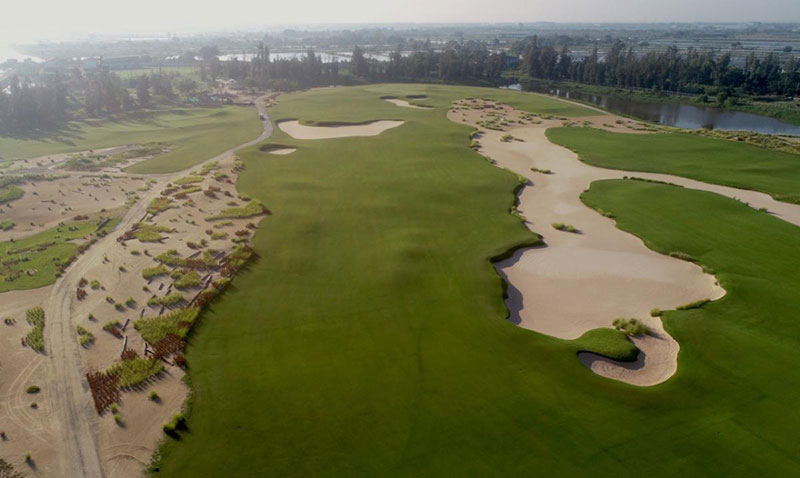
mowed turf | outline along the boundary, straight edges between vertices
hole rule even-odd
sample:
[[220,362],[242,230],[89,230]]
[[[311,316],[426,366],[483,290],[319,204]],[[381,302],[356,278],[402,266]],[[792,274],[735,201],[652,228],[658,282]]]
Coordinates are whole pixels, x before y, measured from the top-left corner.
[[0,159],[5,160],[36,157],[44,155],[104,148],[129,144],[140,144],[152,142],[163,142],[175,147],[172,151],[133,166],[129,170],[135,173],[161,173],[178,171],[187,168],[245,142],[257,138],[263,128],[253,107],[228,106],[216,108],[192,108],[178,109],[162,112],[145,112],[127,115],[121,119],[90,120],[70,123],[69,127],[55,133],[28,138],[0,137]]
[[[274,213],[262,222],[254,244],[260,259],[233,281],[233,288],[206,314],[187,351],[194,391],[188,432],[165,446],[160,477],[253,476],[648,476],[748,476],[768,470],[779,476],[797,472],[796,411],[797,375],[786,366],[797,343],[789,312],[799,304],[784,293],[797,289],[800,278],[784,259],[800,246],[800,230],[727,199],[677,188],[657,195],[665,186],[637,183],[618,187],[640,193],[602,207],[624,220],[629,216],[660,227],[646,230],[651,243],[692,254],[719,270],[730,296],[702,310],[669,314],[669,326],[683,346],[678,376],[661,386],[641,389],[595,376],[575,358],[582,344],[559,340],[519,328],[507,321],[500,280],[487,259],[534,238],[509,212],[517,179],[468,149],[470,128],[449,122],[444,115],[451,100],[474,95],[474,89],[412,85],[384,85],[343,89],[323,89],[283,96],[272,119],[295,118],[322,121],[406,120],[405,124],[372,138],[296,141],[277,130],[272,142],[298,148],[291,156],[273,156],[254,148],[241,154],[247,167],[239,179],[240,190],[264,202]],[[427,94],[432,111],[402,109],[378,99],[383,95],[401,96]],[[741,256],[765,261],[746,272],[748,281],[762,283],[752,292],[740,280]],[[686,237],[693,228],[703,228],[703,235]],[[540,106],[558,109],[550,99]]]
[[645,135],[632,135],[620,133],[613,133],[591,128],[554,128],[547,131],[547,137],[553,142],[575,151],[581,160],[592,165],[605,168],[672,174],[720,185],[760,191],[791,202],[800,202],[800,156],[794,154],[762,148],[737,142],[682,133],[668,133]]

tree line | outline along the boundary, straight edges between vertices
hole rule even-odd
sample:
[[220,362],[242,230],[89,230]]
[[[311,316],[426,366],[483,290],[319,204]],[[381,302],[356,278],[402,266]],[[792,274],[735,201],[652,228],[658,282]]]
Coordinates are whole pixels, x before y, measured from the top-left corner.
[[800,62],[795,55],[782,62],[777,54],[770,53],[760,59],[751,53],[742,66],[733,65],[730,53],[726,53],[719,56],[712,52],[701,53],[692,47],[683,55],[672,45],[662,52],[648,52],[642,55],[636,53],[631,45],[627,45],[619,40],[615,41],[601,59],[596,45],[587,56],[579,61],[573,59],[568,48],[564,46],[558,50],[552,45],[541,45],[536,35],[522,41],[514,48],[522,53],[521,77],[554,80],[566,80],[588,84],[627,88],[642,88],[667,91],[703,93],[710,87],[727,94],[800,96]]
[[93,118],[177,103],[180,94],[188,95],[197,91],[201,85],[191,78],[179,75],[156,72],[124,79],[102,66],[94,70],[73,69],[38,74],[35,79],[13,75],[5,82],[6,86],[0,92],[0,133],[13,134],[58,128],[70,119]]
[[232,78],[248,86],[278,89],[289,89],[342,84],[346,85],[369,82],[402,81],[439,82],[494,85],[501,81],[502,74],[507,65],[512,64],[514,59],[502,52],[491,52],[485,42],[469,41],[464,43],[450,42],[440,50],[434,50],[429,43],[423,44],[419,50],[405,54],[398,48],[388,55],[388,60],[371,59],[363,48],[355,45],[349,60],[326,62],[312,49],[308,49],[305,55],[301,57],[270,59],[269,47],[259,44],[253,57],[246,62],[235,58],[225,62],[219,62],[217,54],[203,55],[201,63],[201,75],[207,73],[212,80],[218,77]]

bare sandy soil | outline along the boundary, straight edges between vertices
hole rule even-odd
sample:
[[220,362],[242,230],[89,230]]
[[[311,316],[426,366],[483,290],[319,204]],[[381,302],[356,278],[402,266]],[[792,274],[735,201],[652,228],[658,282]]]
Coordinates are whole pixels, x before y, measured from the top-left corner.
[[[504,167],[530,180],[531,186],[524,188],[519,197],[518,209],[531,229],[543,235],[546,247],[519,250],[507,260],[497,264],[498,271],[510,284],[508,304],[513,321],[523,327],[560,338],[574,339],[591,329],[609,326],[615,317],[639,318],[650,326],[655,334],[635,339],[642,351],[642,364],[616,369],[608,365],[601,367],[599,357],[593,361],[591,369],[600,374],[639,385],[651,385],[666,380],[677,368],[678,344],[661,329],[660,319],[649,317],[649,311],[656,307],[667,310],[700,299],[716,299],[725,294],[713,277],[705,274],[694,264],[659,254],[645,247],[639,239],[617,229],[612,221],[583,205],[578,197],[594,180],[618,177],[631,173],[594,168],[579,161],[571,151],[549,142],[544,134],[547,128],[562,125],[559,119],[546,119],[536,124],[519,124],[523,113],[504,107],[500,109],[453,110],[448,114],[452,120],[477,126],[479,121],[487,121],[490,111],[512,121],[500,131],[486,130],[479,136],[480,152]],[[575,226],[577,233],[556,230],[550,225],[557,222]],[[535,172],[530,169],[550,170],[550,174]],[[522,123],[537,122],[533,118]]]
[[403,124],[403,121],[389,120],[382,120],[356,125],[330,126],[305,126],[296,121],[286,121],[278,123],[279,128],[294,138],[307,140],[312,139],[325,139],[351,137],[371,136],[375,136],[389,129],[397,127]]
[[102,209],[110,210],[125,206],[129,194],[141,195],[143,191],[149,188],[145,177],[134,178],[127,176],[111,176],[92,173],[73,173],[56,180],[29,182],[20,186],[25,192],[23,197],[0,207],[0,220],[13,220],[16,224],[12,230],[0,231],[0,241],[23,238],[57,226],[61,222],[67,221],[78,215],[90,215],[98,212]]
[[[207,222],[206,218],[226,208],[245,205],[245,201],[238,199],[235,188],[234,150],[265,140],[271,132],[271,124],[267,119],[264,131],[258,138],[205,162],[218,160],[218,167],[205,176],[200,186],[218,188],[213,198],[199,191],[175,200],[175,207],[152,217],[146,214],[148,204],[176,179],[189,174],[153,175],[149,188],[136,189],[140,199],[125,215],[115,231],[99,241],[76,261],[54,285],[36,290],[0,294],[0,320],[13,317],[17,322],[0,323],[4,333],[0,336],[0,429],[8,438],[0,443],[0,453],[17,469],[34,476],[102,476],[125,477],[140,476],[163,434],[161,426],[180,410],[187,393],[181,369],[168,363],[160,376],[139,389],[123,392],[119,405],[120,424],[107,412],[99,416],[94,409],[85,375],[88,370],[104,370],[118,359],[126,339],[127,347],[143,355],[144,342],[131,323],[142,315],[158,315],[160,309],[146,306],[148,297],[176,291],[169,276],[154,279],[148,284],[141,276],[142,269],[157,265],[152,256],[173,248],[185,257],[198,252],[190,243],[206,241],[208,247],[223,252],[233,249],[236,231],[245,231],[247,223],[260,221],[261,217]],[[71,217],[86,209],[95,213],[113,203],[112,195],[123,198],[126,189],[146,183],[118,174],[106,184],[84,183],[86,174],[80,173],[58,182],[37,184],[38,198],[59,197],[58,188],[75,190],[75,198],[65,199]],[[45,353],[39,354],[20,345],[30,327],[25,321],[25,310],[39,304],[46,310]],[[142,243],[136,238],[123,243],[116,240],[138,222],[143,221],[173,228],[160,242]],[[103,330],[103,325],[114,319],[126,324],[122,340]],[[89,296],[82,300],[76,299],[76,290],[82,279],[99,281],[97,290],[84,286]],[[79,324],[94,335],[94,341],[84,348],[79,345],[76,328]],[[60,209],[41,216],[43,221],[60,221]],[[108,302],[107,297],[124,304],[129,297],[134,301],[120,310]],[[190,300],[202,287],[189,288],[180,292]],[[30,384],[40,386],[42,391],[34,395],[24,392]],[[153,401],[147,397],[150,390],[155,390],[161,399]],[[33,461],[29,464],[24,461],[25,453],[31,453]],[[262,102],[257,102],[259,112],[266,115]],[[94,201],[101,191],[108,194]],[[213,239],[208,231],[219,233]]]
[[[52,291],[51,286],[31,290],[6,292],[0,295],[2,306],[0,313],[0,394],[0,432],[6,433],[6,439],[0,442],[0,455],[14,466],[19,471],[31,471],[33,476],[60,476],[54,458],[58,451],[57,433],[53,430],[53,412],[49,405],[49,390],[43,386],[46,378],[46,357],[28,348],[21,346],[21,339],[31,330],[25,319],[25,310],[43,303]],[[32,385],[43,387],[39,393],[30,394],[25,391]],[[24,463],[27,452],[31,454],[35,469]],[[14,319],[10,326],[5,323],[4,319]],[[30,406],[36,402],[36,409]]]
[[405,100],[394,98],[384,98],[384,100],[394,104],[398,106],[403,107],[414,109],[426,110],[430,110],[433,108],[426,106],[414,105]]

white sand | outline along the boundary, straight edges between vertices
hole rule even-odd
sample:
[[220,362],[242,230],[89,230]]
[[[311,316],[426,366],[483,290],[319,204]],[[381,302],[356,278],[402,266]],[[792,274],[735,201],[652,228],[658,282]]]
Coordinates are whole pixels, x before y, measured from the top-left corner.
[[[720,298],[725,292],[696,265],[654,252],[646,247],[639,239],[616,228],[614,222],[582,204],[578,196],[595,180],[618,177],[632,173],[595,168],[578,161],[573,152],[549,142],[544,134],[547,127],[560,126],[560,120],[545,120],[541,124],[509,127],[506,131],[487,130],[479,139],[482,153],[504,167],[529,179],[533,187],[525,187],[519,197],[519,212],[526,218],[531,229],[543,235],[547,247],[524,249],[496,265],[499,272],[510,284],[508,302],[512,321],[525,328],[564,339],[574,339],[591,329],[609,326],[615,317],[635,317],[647,321],[656,330],[661,330],[659,320],[648,318],[651,308],[671,309],[696,300]],[[671,338],[657,341],[645,339],[646,355],[660,360],[647,360],[646,365],[635,369],[625,368],[611,371],[596,364],[591,368],[599,373],[630,383],[651,385],[667,379],[677,367],[677,344]],[[455,121],[473,125],[488,113],[482,110],[450,111],[449,117]],[[554,222],[570,223],[580,230],[580,234],[557,231],[550,226]],[[504,142],[499,139],[506,133],[523,141]],[[531,172],[532,167],[551,169],[552,175]],[[518,112],[507,108],[501,113],[509,117],[518,117]]]
[[394,98],[384,98],[384,100],[394,104],[398,106],[407,108],[425,110],[431,110],[432,108],[428,106],[414,105],[405,100]]
[[280,148],[278,149],[268,150],[267,153],[275,155],[287,155],[295,152],[297,148]]
[[305,126],[296,121],[285,121],[277,124],[280,129],[296,139],[306,139],[310,140],[352,137],[375,136],[389,129],[402,125],[405,121],[387,120],[380,120],[358,125],[332,126]]

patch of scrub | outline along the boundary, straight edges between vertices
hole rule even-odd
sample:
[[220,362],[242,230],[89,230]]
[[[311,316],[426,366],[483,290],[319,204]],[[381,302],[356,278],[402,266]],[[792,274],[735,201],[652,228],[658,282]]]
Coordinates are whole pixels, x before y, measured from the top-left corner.
[[376,136],[389,129],[397,127],[405,123],[404,121],[394,120],[380,120],[368,122],[360,124],[341,124],[326,126],[307,126],[302,124],[297,120],[278,122],[278,127],[287,134],[296,139],[310,139],[308,140],[371,136]]
[[398,106],[407,108],[425,110],[430,110],[433,108],[429,106],[419,105],[413,104],[405,100],[393,97],[383,97],[382,99]]

